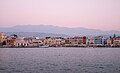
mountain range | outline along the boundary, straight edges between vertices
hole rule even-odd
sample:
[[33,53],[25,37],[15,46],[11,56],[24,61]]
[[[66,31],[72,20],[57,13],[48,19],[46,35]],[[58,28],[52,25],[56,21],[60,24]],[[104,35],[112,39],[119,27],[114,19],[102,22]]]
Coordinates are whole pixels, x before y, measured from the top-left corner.
[[21,33],[21,35],[26,34],[28,36],[33,36],[31,35],[37,36],[35,35],[39,36],[43,36],[41,37],[48,36],[53,36],[51,37],[58,36],[64,36],[62,37],[69,36],[80,36],[87,35],[85,36],[90,35],[88,36],[93,35],[93,36],[100,35],[114,35],[112,34],[120,35],[120,31],[114,31],[116,30],[108,31],[104,31],[96,29],[80,28],[82,27],[76,28],[71,28],[65,27],[61,27],[49,25],[16,25],[18,26],[10,27],[3,27],[5,28],[1,27],[0,30],[2,32],[6,32],[4,33],[8,34],[12,33],[10,34],[15,33],[17,33],[15,34]]

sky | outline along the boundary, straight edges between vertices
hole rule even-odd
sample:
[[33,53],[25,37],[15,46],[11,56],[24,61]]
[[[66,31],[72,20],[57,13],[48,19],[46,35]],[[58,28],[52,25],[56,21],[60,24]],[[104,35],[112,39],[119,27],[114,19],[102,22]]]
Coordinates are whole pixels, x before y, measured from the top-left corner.
[[51,25],[63,27],[69,27],[71,28],[76,27],[80,27],[93,29],[108,30],[119,30],[120,32],[120,0],[0,0],[0,27],[10,27],[18,25],[26,25],[30,24],[34,25],[38,25],[42,24],[47,25]]

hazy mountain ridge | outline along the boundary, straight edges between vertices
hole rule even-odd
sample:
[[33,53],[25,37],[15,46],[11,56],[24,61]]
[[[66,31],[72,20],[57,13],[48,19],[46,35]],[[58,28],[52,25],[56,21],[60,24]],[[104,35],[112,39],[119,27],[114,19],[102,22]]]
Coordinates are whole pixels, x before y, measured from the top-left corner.
[[33,37],[33,36],[42,38],[49,37],[67,37],[67,35],[62,34],[58,34],[46,33],[34,32],[6,32],[4,33],[8,36],[12,34],[15,34],[21,37]]
[[13,27],[7,28],[0,28],[0,31],[5,32],[34,32],[41,33],[45,33],[50,35],[51,33],[55,35],[58,34],[56,35],[61,34],[70,35],[68,36],[72,35],[76,36],[85,35],[111,35],[115,34],[120,35],[120,31],[113,31],[115,30],[109,31],[105,31],[94,29],[80,28],[73,28],[61,27],[49,25],[18,25]]

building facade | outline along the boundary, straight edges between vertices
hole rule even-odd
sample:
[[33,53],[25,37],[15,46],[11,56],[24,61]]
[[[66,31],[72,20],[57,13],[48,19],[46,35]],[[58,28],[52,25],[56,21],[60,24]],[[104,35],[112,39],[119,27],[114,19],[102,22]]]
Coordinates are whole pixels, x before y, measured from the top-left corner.
[[82,46],[86,46],[86,37],[85,36],[83,37],[72,37],[64,38],[65,40],[65,46],[77,46],[75,47],[79,46],[77,47]]
[[65,42],[63,38],[59,37],[46,37],[43,42],[44,45],[54,46],[52,47],[57,46],[63,46]]
[[94,46],[94,42],[95,44],[94,39],[95,38],[87,38],[86,45],[89,46]]
[[107,43],[107,38],[105,38],[102,36],[96,36],[94,39],[94,43],[95,45],[93,46],[105,46]]
[[113,47],[120,47],[120,37],[111,37],[107,39],[107,45]]
[[5,40],[5,34],[2,32],[0,32],[0,43],[2,46],[2,42]]
[[26,41],[25,41],[23,37],[20,37],[16,39],[14,45],[17,47],[26,47],[30,44]]

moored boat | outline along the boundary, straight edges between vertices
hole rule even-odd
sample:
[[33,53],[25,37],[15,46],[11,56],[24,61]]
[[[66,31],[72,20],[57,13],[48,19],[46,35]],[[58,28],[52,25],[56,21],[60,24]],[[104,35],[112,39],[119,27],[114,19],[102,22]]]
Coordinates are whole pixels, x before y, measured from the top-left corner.
[[44,46],[39,46],[39,48],[49,48],[49,45],[42,45]]

